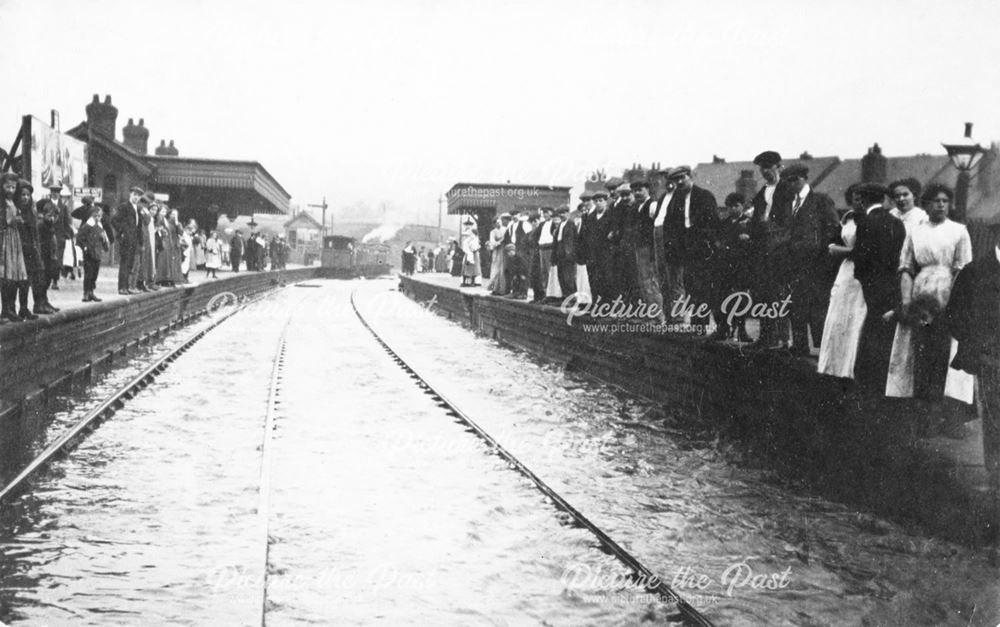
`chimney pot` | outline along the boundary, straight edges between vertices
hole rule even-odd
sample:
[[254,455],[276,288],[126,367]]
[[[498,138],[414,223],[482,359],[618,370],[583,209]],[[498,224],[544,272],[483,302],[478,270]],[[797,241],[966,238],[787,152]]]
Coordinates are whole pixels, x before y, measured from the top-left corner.
[[142,118],[140,118],[138,126],[144,126],[144,119]]
[[965,125],[965,134],[964,136],[971,139],[972,129],[973,123],[971,122],[966,122]]
[[106,95],[104,104],[109,105],[113,104],[112,103],[112,99],[110,95]]

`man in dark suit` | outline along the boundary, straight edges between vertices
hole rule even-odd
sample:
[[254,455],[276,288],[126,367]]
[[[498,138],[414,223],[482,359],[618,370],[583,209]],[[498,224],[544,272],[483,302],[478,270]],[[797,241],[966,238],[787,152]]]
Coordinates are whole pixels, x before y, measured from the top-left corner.
[[857,356],[856,378],[861,389],[873,396],[884,395],[895,326],[891,314],[897,308],[900,295],[898,272],[901,251],[905,237],[905,229],[902,222],[890,214],[883,206],[887,189],[876,183],[864,183],[855,188],[854,195],[867,210],[856,214],[857,232],[854,250],[855,277],[861,284],[867,308]]
[[976,393],[982,425],[985,463],[995,495],[1000,488],[1000,330],[1000,245],[984,256],[966,265],[959,273],[952,290],[946,316],[950,333],[958,342],[958,349],[951,364],[952,368],[970,373],[976,377]]
[[118,292],[123,295],[138,294],[134,284],[136,266],[143,247],[143,238],[140,230],[141,226],[139,218],[139,201],[145,191],[136,185],[130,189],[128,201],[118,206],[112,220],[119,251]]
[[602,302],[611,303],[620,292],[616,287],[614,258],[615,246],[613,239],[616,223],[608,207],[609,194],[602,189],[594,193],[595,211],[584,222],[582,236],[588,254],[587,271],[591,291],[595,301],[599,296]]
[[709,294],[706,265],[712,256],[719,226],[718,208],[714,195],[707,190],[694,185],[690,166],[679,166],[669,170],[668,177],[677,186],[668,205],[664,223],[665,255],[667,275],[666,282],[670,302],[665,304],[668,311],[687,293],[691,294],[692,303],[696,308],[708,302]]
[[785,266],[779,274],[787,278],[792,300],[790,313],[793,342],[792,353],[801,356],[808,356],[811,352],[809,333],[818,343],[821,338],[829,301],[829,295],[837,268],[828,252],[828,245],[837,239],[839,224],[834,203],[829,196],[813,191],[808,183],[809,169],[801,164],[785,168],[782,179],[787,182],[792,201],[788,217],[788,239],[781,248],[773,250]]
[[[787,288],[779,275],[774,251],[784,246],[788,236],[788,213],[791,207],[788,185],[780,176],[782,167],[780,154],[774,151],[764,151],[756,156],[753,162],[758,167],[764,183],[751,202],[753,210],[749,226],[750,243],[749,252],[751,271],[751,291],[755,301],[768,303],[782,300],[786,295]],[[768,348],[783,347],[787,338],[786,321],[767,318],[760,318],[760,335],[754,346],[758,348]]]
[[553,262],[556,266],[558,279],[561,292],[564,298],[568,297],[577,291],[576,280],[576,247],[577,233],[575,225],[568,217],[568,207],[561,207],[556,210],[556,222],[553,252]]
[[520,211],[510,225],[504,239],[504,248],[507,260],[506,270],[511,291],[506,297],[524,300],[527,296],[531,244],[530,239],[532,228],[527,211]]

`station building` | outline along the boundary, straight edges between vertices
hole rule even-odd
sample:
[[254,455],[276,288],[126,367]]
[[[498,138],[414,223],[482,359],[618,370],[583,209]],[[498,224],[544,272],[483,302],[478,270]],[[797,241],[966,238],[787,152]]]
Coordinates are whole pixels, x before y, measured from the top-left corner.
[[125,201],[131,187],[137,185],[148,191],[168,195],[168,206],[178,209],[182,220],[195,219],[205,231],[214,230],[220,214],[234,219],[239,215],[270,214],[289,214],[291,196],[259,162],[182,157],[171,139],[169,145],[163,139],[152,155],[148,152],[150,131],[141,117],[137,125],[131,117],[122,129],[122,141],[116,138],[118,110],[112,103],[111,96],[106,96],[103,103],[96,94],[86,108],[87,120],[67,131],[70,136],[88,143],[90,187],[102,188],[104,201],[112,206]]

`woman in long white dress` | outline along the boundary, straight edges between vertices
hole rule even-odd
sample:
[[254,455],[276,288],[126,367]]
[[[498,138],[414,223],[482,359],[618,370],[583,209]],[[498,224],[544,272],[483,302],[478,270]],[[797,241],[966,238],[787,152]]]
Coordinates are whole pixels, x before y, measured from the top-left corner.
[[502,214],[495,222],[495,227],[490,233],[490,237],[487,245],[492,255],[490,279],[487,288],[492,294],[501,295],[508,293],[508,288],[505,274],[506,260],[503,248],[503,242],[506,230],[503,220],[504,215],[509,219],[509,214]]
[[972,380],[969,375],[949,368],[950,356],[954,349],[943,316],[954,280],[959,270],[972,260],[971,240],[966,227],[947,218],[953,202],[953,191],[945,185],[933,184],[925,191],[924,200],[929,203],[929,221],[915,226],[908,233],[901,253],[900,268],[901,309],[891,354],[886,395],[893,397],[916,397],[935,403],[943,398],[947,386],[949,395],[971,403]]
[[462,249],[464,253],[462,268],[462,286],[477,286],[476,279],[480,274],[479,252],[480,246],[478,233],[475,228],[470,228],[463,232]]
[[916,179],[907,178],[892,182],[888,187],[890,195],[897,206],[888,212],[902,221],[907,232],[911,231],[914,226],[928,222],[928,215],[926,211],[917,205],[917,201],[921,194],[921,185]]
[[[829,255],[837,257],[844,257],[832,289],[821,342],[817,371],[822,374],[854,379],[854,369],[862,328],[868,311],[860,282],[854,277],[854,261],[851,255],[856,241],[857,225],[854,217],[858,207],[844,214],[841,220],[841,244],[829,244]],[[852,187],[847,190],[849,204],[853,206]]]

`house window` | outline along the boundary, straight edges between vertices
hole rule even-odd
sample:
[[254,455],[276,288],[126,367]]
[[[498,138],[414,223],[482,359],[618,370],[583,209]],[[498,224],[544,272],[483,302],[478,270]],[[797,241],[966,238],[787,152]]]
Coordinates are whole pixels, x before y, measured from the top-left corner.
[[292,229],[287,232],[288,245],[293,248],[297,246],[297,230]]

